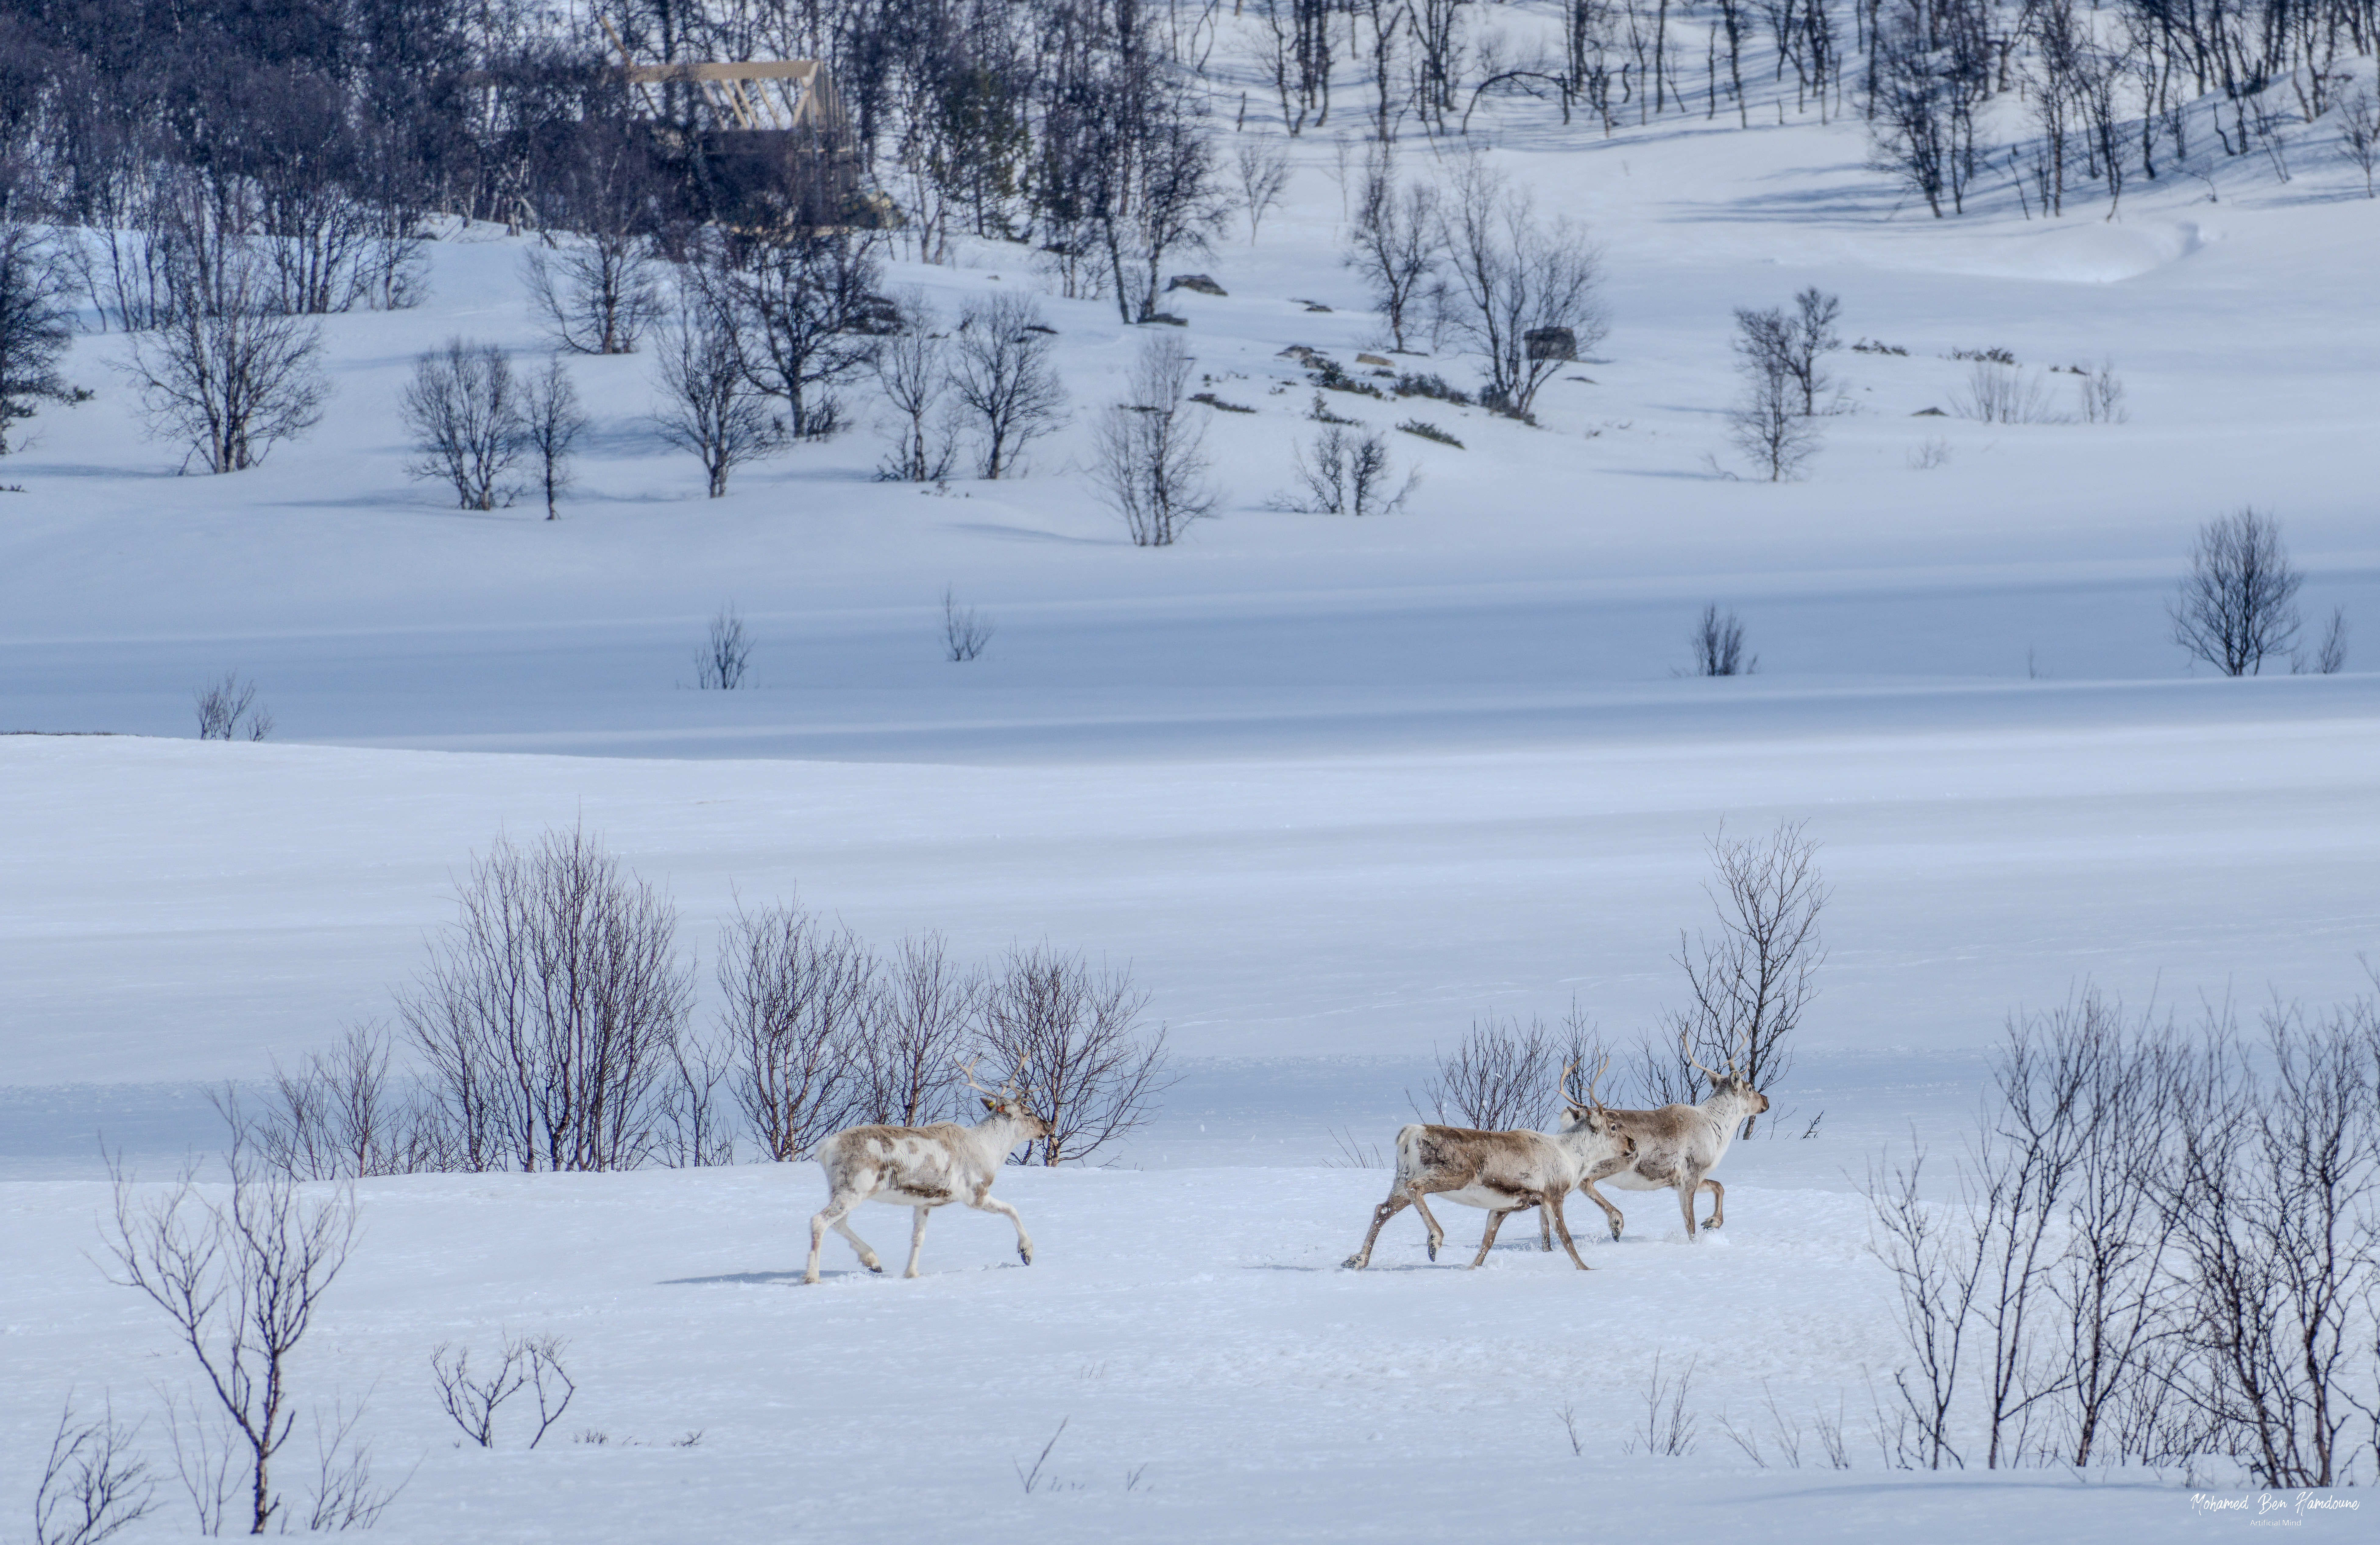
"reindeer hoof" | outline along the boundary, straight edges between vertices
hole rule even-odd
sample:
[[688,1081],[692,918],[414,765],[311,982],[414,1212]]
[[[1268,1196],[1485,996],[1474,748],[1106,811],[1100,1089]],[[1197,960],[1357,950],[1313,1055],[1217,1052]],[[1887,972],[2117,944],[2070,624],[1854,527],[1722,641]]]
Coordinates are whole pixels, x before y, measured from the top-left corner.
[[1610,1238],[1615,1242],[1619,1242],[1622,1235],[1621,1225],[1615,1223],[1609,1226]]
[[1342,1269],[1354,1271],[1365,1269],[1366,1262],[1359,1257],[1351,1257],[1342,1262]]
[[1427,1247],[1428,1259],[1434,1263],[1438,1258],[1439,1245],[1437,1240],[1430,1240]]
[[805,1275],[802,1281],[804,1285],[817,1285],[820,1278],[814,1272]]
[[866,1269],[873,1274],[883,1275],[883,1268],[880,1261],[869,1261],[865,1263]]
[[1029,1267],[1033,1262],[1033,1254],[1029,1247],[1020,1247],[1018,1253],[1022,1263]]

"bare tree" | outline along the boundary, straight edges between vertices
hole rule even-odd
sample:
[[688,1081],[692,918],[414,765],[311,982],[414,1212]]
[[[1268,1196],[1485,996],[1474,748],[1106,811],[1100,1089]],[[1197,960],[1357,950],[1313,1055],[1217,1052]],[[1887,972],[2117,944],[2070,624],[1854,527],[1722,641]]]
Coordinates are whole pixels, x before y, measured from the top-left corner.
[[1439,193],[1433,183],[1418,178],[1400,188],[1394,175],[1392,152],[1384,140],[1368,152],[1360,201],[1344,260],[1365,282],[1390,332],[1392,349],[1401,353],[1438,281],[1441,224]]
[[[1864,1189],[1872,1211],[1870,1248],[1893,1279],[1896,1327],[1914,1362],[1894,1369],[1891,1380],[1903,1420],[1888,1440],[1896,1464],[1936,1469],[1964,1466],[1954,1420],[1973,1357],[1967,1342],[1974,1324],[1973,1307],[1982,1285],[1985,1257],[1974,1236],[1974,1210],[1940,1208],[1924,1198],[1923,1173],[1926,1156],[1922,1148],[1904,1164],[1871,1163]],[[1888,1442],[1879,1414],[1879,1442]]]
[[1167,332],[1146,339],[1135,366],[1126,399],[1111,406],[1096,426],[1093,478],[1108,503],[1123,517],[1134,545],[1150,548],[1173,545],[1190,524],[1211,514],[1219,497],[1208,481],[1208,462],[1204,451],[1204,424],[1187,402],[1193,360],[1180,336]]
[[1055,1166],[1068,1160],[1086,1161],[1152,1117],[1157,1097],[1165,1089],[1165,1030],[1144,1036],[1138,1023],[1148,997],[1132,987],[1129,971],[1092,973],[1080,957],[1041,946],[1014,950],[986,987],[980,1008],[979,1044],[1002,1074],[1025,1087],[1024,1103],[1051,1129],[1026,1148],[1023,1162]]
[[922,292],[912,288],[895,297],[896,330],[878,342],[873,358],[874,371],[893,417],[893,449],[878,474],[888,481],[931,482],[947,478],[957,453],[948,408],[951,376],[948,339],[935,331],[939,320]]
[[960,322],[952,382],[954,395],[972,420],[981,443],[979,474],[990,480],[1013,471],[1028,444],[1054,431],[1062,420],[1065,395],[1050,363],[1051,331],[1042,323],[1038,307],[1029,296],[1005,292],[966,308]]
[[953,663],[965,663],[979,657],[994,631],[993,625],[972,607],[960,607],[956,602],[953,590],[946,586],[943,606],[943,635],[945,658]]
[[152,435],[184,439],[210,472],[243,470],[261,462],[276,442],[298,436],[318,422],[329,388],[320,368],[320,328],[278,310],[271,265],[241,237],[185,243],[168,268],[165,313],[153,332],[135,333],[127,371],[140,394]]
[[[2314,674],[2332,675],[2343,670],[2347,657],[2348,627],[2343,607],[2335,606],[2326,622],[2312,662]],[[2300,668],[2299,659],[2292,654],[2292,670]]]
[[1693,675],[1706,676],[1749,675],[1756,672],[1757,657],[1745,653],[1742,625],[1731,608],[1722,614],[1716,602],[1706,603],[1690,639],[1694,654]]
[[1241,208],[1249,222],[1251,246],[1256,243],[1262,216],[1279,202],[1290,178],[1292,169],[1286,147],[1271,141],[1242,136],[1236,147],[1234,158]]
[[1748,375],[1742,394],[1728,414],[1728,432],[1737,450],[1772,482],[1795,479],[1820,447],[1820,435],[1812,420],[1798,411],[1798,398],[1790,377],[1779,371]]
[[1452,204],[1443,216],[1440,242],[1449,257],[1451,321],[1458,334],[1486,359],[1490,381],[1482,400],[1516,416],[1529,414],[1537,390],[1568,360],[1585,355],[1609,333],[1609,316],[1601,298],[1601,262],[1598,249],[1567,218],[1541,221],[1528,193],[1509,191],[1500,177],[1475,160],[1457,174]]
[[1815,415],[1819,399],[1831,395],[1835,386],[1823,367],[1826,355],[1840,347],[1841,341],[1835,326],[1840,309],[1840,298],[1811,286],[1795,296],[1795,309],[1788,320],[1782,365],[1801,394],[1803,415]]
[[832,931],[797,906],[783,906],[737,915],[722,937],[717,971],[723,1034],[735,1052],[736,1095],[762,1147],[774,1161],[790,1162],[806,1156],[817,1143],[846,1125],[863,1092],[864,1051],[857,1039],[876,975],[874,961],[848,931]]
[[748,669],[752,643],[737,611],[730,604],[711,618],[704,645],[696,653],[698,688],[706,690],[733,690],[741,687]]
[[2300,619],[2295,599],[2303,578],[2291,566],[2276,520],[2250,507],[2203,524],[2178,596],[2168,605],[2176,641],[2198,659],[2232,676],[2257,675],[2266,657],[2287,651],[2299,631]]
[[630,353],[669,310],[662,278],[663,264],[648,237],[628,228],[614,228],[586,236],[544,237],[546,245],[530,249],[523,260],[523,277],[533,309],[542,316],[550,340],[559,348],[581,354],[608,355]]
[[742,347],[732,318],[719,308],[689,295],[686,305],[663,327],[658,364],[663,403],[653,422],[664,442],[698,456],[705,468],[710,497],[723,497],[731,470],[777,449],[784,440],[784,425],[769,413],[765,397],[753,387],[744,366]]
[[31,417],[40,401],[71,402],[75,395],[56,370],[70,343],[72,312],[66,301],[67,275],[54,247],[30,225],[0,217],[0,455],[7,454],[7,432],[15,421]]
[[[165,1312],[198,1368],[207,1405],[227,1421],[246,1479],[249,1533],[265,1533],[284,1508],[271,1468],[295,1429],[291,1360],[353,1248],[357,1221],[353,1196],[344,1189],[326,1198],[307,1200],[287,1178],[261,1174],[249,1155],[234,1148],[228,1197],[208,1201],[187,1174],[178,1184],[146,1195],[119,1169],[105,1242],[121,1284],[137,1288]],[[197,1500],[206,1482],[186,1471],[185,1478]]]
[[1310,445],[1296,448],[1293,466],[1300,489],[1281,502],[1281,506],[1306,513],[1363,517],[1395,514],[1402,509],[1420,481],[1418,470],[1409,471],[1401,484],[1396,483],[1385,436],[1332,423],[1319,432]]
[[709,246],[694,271],[714,307],[732,318],[745,370],[755,389],[783,403],[790,433],[797,439],[824,438],[841,426],[841,413],[832,394],[834,386],[865,370],[874,351],[876,335],[887,328],[882,301],[874,294],[881,277],[874,232],[838,225],[728,237]]
[[2027,376],[2015,364],[1986,359],[1973,361],[1965,386],[1951,395],[1951,408],[1959,416],[1992,424],[2029,424],[2064,421],[2052,407],[2046,384],[2038,375]]
[[578,441],[589,427],[589,418],[582,409],[569,372],[558,356],[550,358],[543,372],[520,383],[519,434],[527,453],[534,458],[550,521],[558,517],[557,496],[573,482],[572,461]]
[[220,681],[200,688],[194,696],[194,706],[200,739],[262,741],[268,737],[274,724],[271,711],[255,705],[256,687],[234,673],[227,673]]
[[2375,189],[2375,170],[2380,170],[2380,101],[2376,101],[2370,88],[2362,87],[2340,103],[2338,112],[2340,139],[2338,144],[2339,155],[2356,168],[2366,185],[2367,198],[2380,195]]
[[455,1165],[468,1170],[599,1171],[636,1167],[661,1140],[671,1089],[672,1055],[691,1004],[691,969],[677,959],[675,908],[581,830],[550,831],[527,851],[501,837],[471,869],[457,897],[461,915],[398,1004],[408,1039],[429,1070],[428,1094],[452,1139]]
[[2129,411],[2125,405],[2125,389],[2110,359],[2093,370],[2079,373],[2078,385],[2081,399],[2082,421],[2092,424],[2114,424],[2128,421]]
[[401,397],[401,414],[419,457],[407,469],[412,477],[449,481],[463,509],[486,511],[511,503],[518,490],[509,477],[525,449],[522,393],[513,375],[508,353],[493,345],[472,344],[457,335],[442,350],[423,352]]
[[908,1127],[957,1117],[965,1097],[953,1071],[970,1044],[983,988],[980,977],[952,963],[941,936],[932,933],[904,941],[871,986],[859,1017],[860,1089],[855,1118]]
[[[1817,923],[1828,894],[1816,863],[1817,843],[1807,835],[1806,822],[1788,821],[1759,840],[1730,840],[1722,829],[1708,843],[1718,885],[1706,890],[1717,914],[1719,932],[1688,938],[1682,930],[1676,962],[1686,976],[1690,1005],[1669,1016],[1671,1030],[1685,1032],[1711,1066],[1732,1059],[1754,1086],[1765,1090],[1791,1071],[1789,1042],[1815,991],[1815,974],[1826,958]],[[1743,1135],[1752,1135],[1757,1117],[1747,1117]]]
[[483,1448],[494,1447],[497,1411],[514,1396],[526,1390],[532,1393],[538,1407],[537,1425],[526,1447],[533,1451],[566,1410],[577,1390],[562,1356],[567,1344],[552,1334],[539,1336],[505,1335],[493,1369],[475,1378],[470,1369],[469,1350],[442,1344],[431,1353],[431,1365],[443,1407],[467,1439]]
[[115,1422],[111,1403],[95,1420],[79,1420],[71,1395],[65,1404],[46,1455],[33,1503],[33,1545],[98,1545],[153,1511],[154,1484],[148,1462],[133,1449],[137,1429]]

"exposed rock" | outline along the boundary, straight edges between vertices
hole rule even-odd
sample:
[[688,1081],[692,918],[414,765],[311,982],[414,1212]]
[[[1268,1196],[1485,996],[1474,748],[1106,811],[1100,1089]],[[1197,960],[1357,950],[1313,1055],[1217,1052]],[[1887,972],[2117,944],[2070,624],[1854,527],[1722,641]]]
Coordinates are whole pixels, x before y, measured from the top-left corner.
[[1379,355],[1369,353],[1359,353],[1356,357],[1357,364],[1386,367],[1392,365],[1390,360]]
[[1166,287],[1168,292],[1177,289],[1186,289],[1198,293],[1220,297],[1227,296],[1228,292],[1209,276],[1203,274],[1179,274],[1172,277]]
[[1318,370],[1330,362],[1328,357],[1305,346],[1293,344],[1279,352],[1277,358],[1289,359],[1308,370]]

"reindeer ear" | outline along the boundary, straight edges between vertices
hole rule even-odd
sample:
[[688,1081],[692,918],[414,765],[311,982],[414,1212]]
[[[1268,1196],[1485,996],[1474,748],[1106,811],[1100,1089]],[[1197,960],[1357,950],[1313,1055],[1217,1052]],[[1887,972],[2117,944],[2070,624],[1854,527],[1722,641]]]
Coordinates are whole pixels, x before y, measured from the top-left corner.
[[1001,1113],[1002,1107],[1000,1101],[990,1097],[982,1098],[982,1103],[986,1111],[996,1114]]

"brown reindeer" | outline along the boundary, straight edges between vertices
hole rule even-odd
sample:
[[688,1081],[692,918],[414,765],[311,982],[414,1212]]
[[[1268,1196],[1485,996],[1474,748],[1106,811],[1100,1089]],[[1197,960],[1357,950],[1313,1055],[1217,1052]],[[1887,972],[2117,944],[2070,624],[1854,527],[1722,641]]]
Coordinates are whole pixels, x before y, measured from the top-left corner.
[[1744,1118],[1768,1111],[1770,1101],[1740,1073],[1731,1052],[1725,1076],[1712,1072],[1695,1061],[1682,1031],[1680,1045],[1688,1062],[1712,1082],[1712,1091],[1699,1105],[1671,1104],[1651,1111],[1613,1111],[1597,1101],[1593,1091],[1602,1068],[1588,1086],[1587,1101],[1633,1144],[1628,1153],[1612,1155],[1586,1172],[1579,1187],[1604,1210],[1613,1240],[1621,1238],[1624,1221],[1622,1213],[1596,1188],[1598,1181],[1629,1190],[1676,1189],[1689,1241],[1696,1238],[1695,1197],[1705,1188],[1714,1194],[1714,1211],[1705,1227],[1715,1229],[1723,1225],[1724,1187],[1708,1174],[1719,1163]]
[[997,1092],[973,1082],[971,1062],[960,1070],[967,1086],[985,1097],[986,1119],[971,1127],[947,1122],[923,1126],[863,1125],[840,1132],[819,1146],[816,1155],[831,1187],[827,1206],[812,1218],[805,1284],[818,1283],[821,1239],[830,1226],[847,1239],[868,1271],[881,1273],[880,1258],[848,1224],[848,1212],[864,1199],[914,1209],[913,1238],[905,1278],[917,1278],[923,1236],[931,1210],[953,1201],[1008,1217],[1016,1227],[1019,1257],[1028,1267],[1033,1261],[1033,1244],[1016,1210],[990,1194],[990,1186],[1017,1144],[1049,1135],[1049,1123],[1026,1109],[1023,1091],[1013,1081]]
[[1488,1215],[1473,1270],[1485,1260],[1507,1215],[1541,1206],[1548,1225],[1580,1270],[1590,1270],[1579,1257],[1562,1214],[1562,1200],[1590,1168],[1628,1149],[1629,1139],[1615,1133],[1599,1110],[1572,1105],[1569,1123],[1557,1135],[1527,1130],[1496,1132],[1411,1123],[1398,1132],[1396,1174],[1388,1197],[1378,1208],[1362,1247],[1343,1264],[1349,1269],[1364,1270],[1383,1226],[1407,1205],[1414,1207],[1428,1228],[1427,1253],[1433,1262],[1445,1235],[1425,1198],[1434,1196],[1488,1210]]

